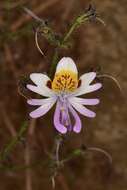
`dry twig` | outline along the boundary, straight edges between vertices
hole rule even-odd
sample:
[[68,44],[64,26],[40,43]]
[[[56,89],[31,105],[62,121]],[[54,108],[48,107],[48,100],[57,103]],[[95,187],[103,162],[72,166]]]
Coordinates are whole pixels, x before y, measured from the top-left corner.
[[[28,141],[27,141],[24,155],[26,167],[28,165],[30,165],[31,161],[31,157],[32,157],[30,149],[31,139],[31,137],[33,142],[33,140],[34,130],[36,125],[36,121],[35,119],[31,119],[31,120],[28,132]],[[26,171],[26,177],[25,175],[26,179],[26,190],[32,190],[32,169],[30,168],[29,167]]]
[[76,0],[71,0],[68,2],[68,6],[65,2],[66,8],[63,14],[63,20],[66,20],[67,19],[69,14],[70,14],[72,8],[75,1]]
[[[39,4],[39,6],[34,10],[32,11],[36,14],[38,14],[44,11],[51,6],[58,2],[60,0],[51,0],[53,1],[50,0],[48,1],[44,2],[46,3]],[[11,31],[15,31],[25,23],[28,21],[29,21],[33,18],[29,15],[27,15],[25,16],[20,18],[12,24],[11,29]]]
[[61,174],[59,174],[57,178],[58,178],[59,183],[60,183],[63,190],[69,190],[69,188],[64,176]]
[[8,44],[4,44],[5,55],[6,61],[7,62],[9,67],[13,74],[16,79],[17,77],[17,73],[18,75],[17,69],[15,65],[13,55],[10,48]]
[[7,128],[8,129],[12,136],[13,137],[15,137],[17,134],[13,124],[12,125],[12,121],[10,119],[8,114],[7,113],[3,104],[0,104],[1,115],[4,123]]

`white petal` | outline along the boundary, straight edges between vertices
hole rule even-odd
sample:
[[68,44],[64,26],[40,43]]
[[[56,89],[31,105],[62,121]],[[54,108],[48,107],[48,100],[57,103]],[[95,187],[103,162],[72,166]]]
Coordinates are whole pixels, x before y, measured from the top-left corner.
[[92,85],[86,86],[79,87],[77,90],[76,88],[76,90],[72,95],[74,96],[78,96],[86,94],[92,92],[96,91],[102,87],[102,84],[101,83],[97,83]]
[[63,57],[58,63],[57,67],[56,68],[56,73],[60,72],[62,70],[69,70],[76,73],[77,74],[78,73],[76,65],[73,60],[69,57]]
[[96,90],[100,88],[100,83],[96,83],[99,84],[99,88],[98,86],[97,84],[97,88],[98,87],[97,89],[96,88],[94,89],[95,86],[89,84],[95,79],[96,75],[96,73],[94,72],[90,72],[88,73],[87,73],[81,76],[79,80],[81,80],[81,84],[80,87],[78,87],[76,91],[72,94],[74,94],[74,96],[79,96],[93,91]]
[[37,87],[39,86],[33,86],[35,85],[28,84],[27,87],[28,89],[36,93],[45,97],[51,97],[55,96],[55,94],[52,90],[47,87],[48,86],[43,85],[40,87],[41,86]]
[[79,80],[81,80],[81,85],[86,86],[87,86],[95,79],[96,75],[96,73],[94,72],[88,72],[90,73],[86,73],[81,76]]
[[70,97],[69,100],[70,102],[74,102],[84,105],[95,105],[99,104],[100,100],[99,102],[99,99],[88,99],[76,97]]
[[89,88],[84,89],[82,92],[84,95],[84,91],[83,93],[84,90],[86,95],[86,93],[89,93],[95,91],[96,91],[102,87],[102,84],[100,83],[96,83],[94,84],[87,87]]
[[46,114],[52,107],[55,103],[56,101],[56,99],[49,99],[51,100],[47,99],[47,103],[46,103],[35,110],[33,111],[29,114],[31,116],[29,117],[36,118],[40,117]]
[[39,73],[33,73],[31,74],[30,75],[30,79],[38,86],[46,85],[48,83],[46,82],[50,80],[50,79],[47,75]]
[[81,114],[87,117],[88,117],[92,118],[96,116],[96,113],[88,109],[81,104],[78,104],[80,103],[70,101],[71,105]]
[[47,85],[47,83],[50,79],[48,76],[40,73],[34,73],[30,74],[30,79],[38,86],[30,85],[28,83],[27,87],[28,89],[41,95],[46,97],[50,97],[54,95],[54,93]]

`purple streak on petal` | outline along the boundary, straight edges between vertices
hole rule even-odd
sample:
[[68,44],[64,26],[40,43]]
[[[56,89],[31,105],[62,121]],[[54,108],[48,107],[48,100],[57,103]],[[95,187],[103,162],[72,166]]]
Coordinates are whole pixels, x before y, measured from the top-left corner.
[[60,106],[60,104],[58,100],[56,107],[56,109],[54,115],[54,125],[57,130],[58,131],[63,134],[65,134],[67,132],[67,128],[65,127],[63,127],[65,126],[61,124],[60,117],[61,113]]
[[71,131],[70,122],[68,113],[65,111],[61,111],[61,124],[65,126],[66,126],[67,130],[70,131]]
[[64,109],[64,111],[61,111],[61,118],[62,124],[66,126],[68,131],[72,131],[72,126],[69,113],[67,102],[65,102],[61,105]]
[[96,115],[96,113],[88,109],[82,105],[78,103],[74,102],[70,102],[73,107],[81,114],[87,117],[94,118]]
[[99,104],[100,100],[99,102],[99,99],[88,99],[76,97],[72,97],[68,100],[71,102],[75,102],[83,105],[95,105]]
[[32,118],[37,118],[42,116],[48,112],[55,103],[56,102],[55,98],[54,101],[52,98],[52,100],[45,104],[33,111],[29,114]]
[[65,111],[62,111],[61,114],[61,118],[62,124],[66,122],[67,118],[67,115]]
[[73,106],[69,106],[69,109],[73,116],[75,120],[75,123],[73,127],[73,131],[77,133],[79,133],[81,130],[82,126],[80,118],[77,113],[72,107]]

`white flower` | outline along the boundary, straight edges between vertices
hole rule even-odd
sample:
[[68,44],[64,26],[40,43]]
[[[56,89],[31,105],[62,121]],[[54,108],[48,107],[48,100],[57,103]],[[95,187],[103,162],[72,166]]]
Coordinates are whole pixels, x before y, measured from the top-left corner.
[[[92,111],[85,107],[87,105],[95,105],[99,103],[99,99],[87,99],[76,97],[78,96],[92,92],[97,90],[101,88],[102,87],[101,83],[91,84],[91,82],[95,79],[96,75],[96,73],[95,72],[91,72],[84,74],[78,79],[78,73],[77,68],[74,62],[71,58],[67,57],[63,57],[59,62],[57,66],[55,75],[53,81],[51,81],[51,80],[47,75],[38,73],[31,73],[30,78],[34,83],[36,85],[32,85],[28,84],[27,88],[32,91],[47,98],[43,99],[30,99],[26,102],[31,105],[40,107],[34,110],[34,111],[29,114],[33,118],[37,118],[42,116],[48,112],[53,106],[56,102],[56,109],[54,115],[54,125],[57,130],[61,133],[63,134],[67,132],[68,131],[72,131],[72,130],[78,134],[81,130],[82,125],[81,122],[79,115],[78,117],[77,111],[81,114],[87,117],[93,118],[96,114]],[[74,121],[74,124],[72,124],[72,117]]]

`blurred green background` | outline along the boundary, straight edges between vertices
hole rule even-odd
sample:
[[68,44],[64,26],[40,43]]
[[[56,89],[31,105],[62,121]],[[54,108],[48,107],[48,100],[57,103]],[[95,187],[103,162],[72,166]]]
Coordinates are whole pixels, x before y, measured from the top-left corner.
[[[95,152],[87,152],[85,156],[74,159],[68,162],[56,178],[56,189],[63,190],[127,190],[127,152],[126,148],[127,144],[127,114],[126,98],[127,90],[127,1],[123,0],[102,0],[104,1],[95,0],[93,2],[101,16],[106,23],[105,27],[99,23],[87,23],[80,27],[72,36],[73,47],[68,50],[60,51],[60,57],[68,56],[72,57],[75,61],[79,70],[79,75],[92,69],[96,70],[102,73],[109,74],[115,77],[119,82],[121,86],[123,95],[113,81],[106,78],[102,80],[103,88],[100,92],[94,93],[92,97],[100,97],[101,101],[100,105],[94,108],[98,115],[95,119],[81,118],[84,126],[82,131],[79,135],[73,134],[62,144],[60,155],[63,157],[76,148],[78,148],[83,144],[90,147],[97,147],[106,150],[112,156],[113,162],[111,165],[108,160],[103,154]],[[52,118],[53,111],[49,113],[41,119],[30,120],[28,114],[32,108],[27,105],[26,101],[18,92],[17,84],[21,76],[28,76],[32,72],[48,72],[51,64],[54,51],[54,47],[49,44],[45,39],[39,36],[39,43],[46,56],[45,58],[39,53],[35,45],[34,34],[31,24],[34,20],[23,11],[22,6],[25,6],[32,10],[38,16],[49,21],[56,32],[63,34],[67,31],[69,25],[75,17],[87,8],[90,2],[87,0],[26,0],[13,1],[1,0],[0,3],[0,94],[0,113],[1,117],[0,122],[0,150],[2,151],[4,146],[9,142],[12,137],[15,137],[23,122],[29,119],[29,129],[22,141],[17,144],[11,153],[2,164],[6,166],[15,165],[21,166],[25,165],[29,165],[34,162],[39,162],[48,159],[44,151],[51,150],[54,139],[54,129],[52,125]],[[12,170],[10,169],[0,170],[0,190],[40,190],[44,189],[47,190],[52,189],[49,173],[49,168],[42,163],[23,170]]]

